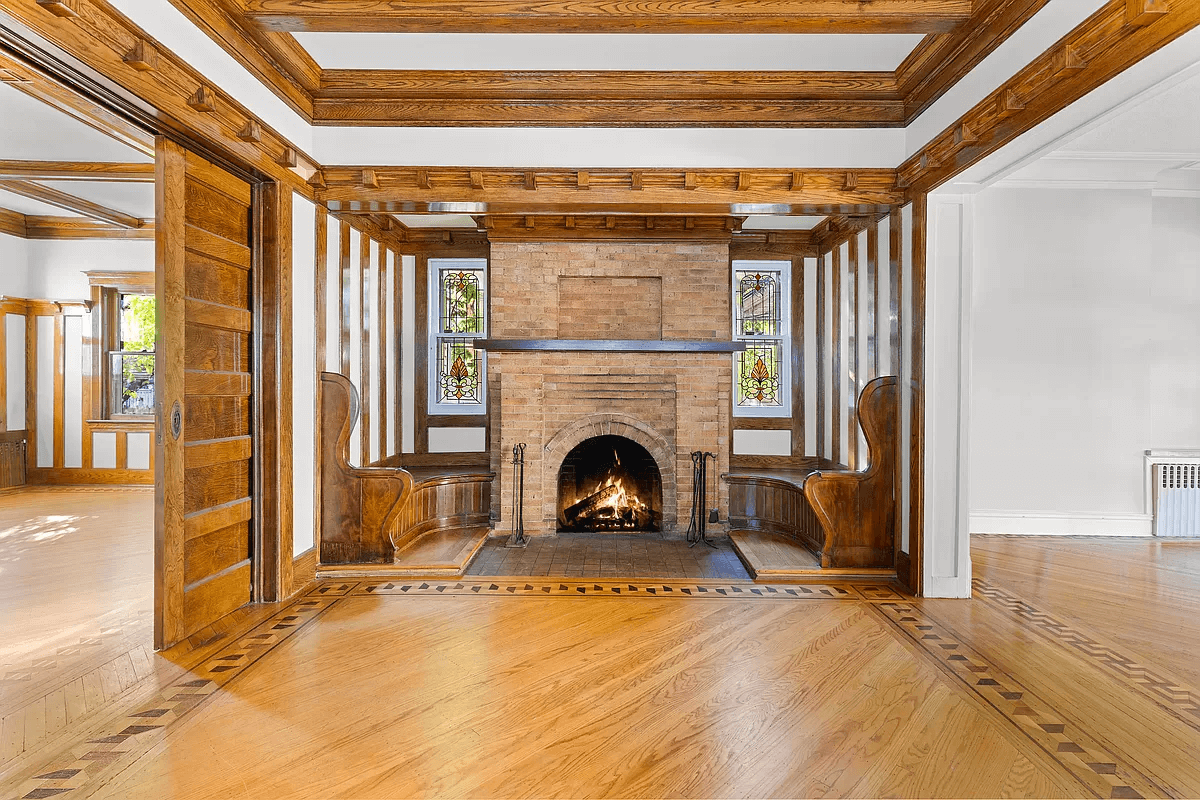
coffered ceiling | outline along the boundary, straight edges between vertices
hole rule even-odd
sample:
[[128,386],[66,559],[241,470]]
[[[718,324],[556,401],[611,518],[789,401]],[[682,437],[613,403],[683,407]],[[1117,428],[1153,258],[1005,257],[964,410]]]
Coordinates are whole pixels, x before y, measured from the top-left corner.
[[595,0],[458,0],[172,0],[184,13],[305,117],[318,125],[624,127],[894,127],[906,125],[1048,2],[1041,0],[657,0],[629,4]]

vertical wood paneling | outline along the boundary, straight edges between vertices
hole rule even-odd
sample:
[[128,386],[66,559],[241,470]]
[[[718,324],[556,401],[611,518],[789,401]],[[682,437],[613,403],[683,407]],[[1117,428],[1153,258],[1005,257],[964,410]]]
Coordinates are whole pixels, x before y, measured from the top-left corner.
[[[902,306],[901,302],[903,274],[902,247],[903,233],[902,227],[903,221],[902,206],[893,206],[889,214],[888,261],[888,343],[890,371],[899,377],[900,401],[897,405],[899,415],[903,415],[904,401],[908,393],[903,366],[901,332],[903,328]],[[895,470],[895,510],[894,517],[897,563],[901,563],[903,519],[908,505],[907,498],[902,493],[905,457],[905,451],[902,444],[897,451]],[[896,431],[901,432],[905,431],[902,418],[897,421]]]
[[[240,410],[249,400],[253,378],[249,355],[252,351],[271,355],[261,358],[256,370],[278,369],[278,309],[271,303],[287,286],[279,286],[277,274],[265,282],[253,267],[254,260],[271,262],[251,249],[251,186],[163,138],[159,138],[156,163],[156,244],[159,341],[156,374],[160,408],[156,455],[156,647],[168,646],[251,600],[251,555],[263,557],[250,547],[250,527],[245,520],[225,521],[231,505],[249,508],[254,502],[251,449],[243,445],[256,436],[256,448],[269,450],[275,436],[263,420],[263,408],[256,408],[253,416]],[[230,272],[254,275],[253,291],[236,293],[224,291]],[[269,251],[273,232],[261,215],[254,220]],[[283,399],[274,394],[269,400],[276,410]],[[270,532],[278,542],[279,526],[275,519]],[[258,335],[257,347],[251,347],[251,334]],[[252,297],[261,305],[255,316]]]
[[912,398],[911,402],[909,518],[911,569],[909,586],[919,595],[922,590],[923,581],[920,568],[923,550],[925,433],[924,403],[925,399],[925,333],[926,321],[927,195],[921,193],[914,197],[912,205],[911,309],[912,342],[911,361]]
[[64,466],[65,439],[64,430],[65,370],[66,349],[65,342],[65,317],[61,312],[53,316],[53,398],[52,402],[53,428],[53,467],[61,470]]
[[832,432],[831,436],[830,457],[836,463],[842,463],[842,443],[844,431],[843,415],[842,348],[843,344],[841,254],[840,247],[834,247],[830,255],[831,269],[831,279],[830,302],[832,307],[831,338],[831,359],[832,367],[831,380]]

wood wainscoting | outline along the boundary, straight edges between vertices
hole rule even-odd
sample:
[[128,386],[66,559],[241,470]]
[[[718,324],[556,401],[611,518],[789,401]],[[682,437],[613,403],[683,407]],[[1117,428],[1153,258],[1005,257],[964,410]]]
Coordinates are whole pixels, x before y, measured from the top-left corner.
[[12,431],[0,433],[0,489],[19,487],[26,484],[26,439],[24,431]]

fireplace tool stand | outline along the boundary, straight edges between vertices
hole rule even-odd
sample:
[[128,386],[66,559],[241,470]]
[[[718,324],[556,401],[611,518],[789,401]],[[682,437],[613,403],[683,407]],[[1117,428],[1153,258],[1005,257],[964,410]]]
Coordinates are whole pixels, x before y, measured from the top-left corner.
[[709,510],[707,506],[707,462],[710,457],[715,462],[717,458],[716,454],[695,450],[691,455],[693,466],[693,499],[690,523],[686,536],[690,548],[701,541],[712,548],[718,547],[706,537],[706,522],[718,522],[718,512],[716,508]]
[[513,548],[524,547],[529,543],[525,536],[523,521],[524,467],[525,463],[524,454],[526,447],[526,443],[519,443],[513,447],[513,507],[512,511],[513,531],[506,543],[506,547]]

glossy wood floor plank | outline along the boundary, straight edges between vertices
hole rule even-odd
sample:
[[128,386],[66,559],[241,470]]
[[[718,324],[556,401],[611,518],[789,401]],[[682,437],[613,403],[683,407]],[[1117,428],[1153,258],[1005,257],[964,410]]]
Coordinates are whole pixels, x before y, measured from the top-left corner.
[[[936,667],[917,656],[858,601],[558,599],[347,597],[167,735],[161,744],[97,797],[145,797],[561,797],[874,796],[888,790],[910,795],[992,796],[1024,787],[1028,796],[1069,796],[1078,789],[1059,770],[1034,770],[998,722],[955,690]],[[925,770],[919,763],[930,752],[944,757],[943,769]],[[949,736],[934,723],[949,718],[962,728]]]

